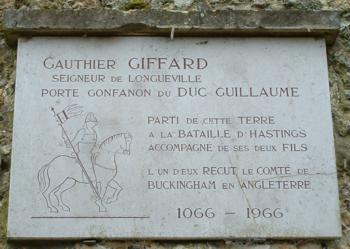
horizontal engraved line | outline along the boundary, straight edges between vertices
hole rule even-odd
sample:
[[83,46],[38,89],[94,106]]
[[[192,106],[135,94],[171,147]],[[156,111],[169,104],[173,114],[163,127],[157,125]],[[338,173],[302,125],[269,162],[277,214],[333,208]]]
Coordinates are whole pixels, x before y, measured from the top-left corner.
[[108,219],[106,218],[113,219],[146,219],[151,218],[148,216],[33,216],[30,218],[35,219]]
[[234,212],[225,212],[226,215],[233,215],[237,213]]

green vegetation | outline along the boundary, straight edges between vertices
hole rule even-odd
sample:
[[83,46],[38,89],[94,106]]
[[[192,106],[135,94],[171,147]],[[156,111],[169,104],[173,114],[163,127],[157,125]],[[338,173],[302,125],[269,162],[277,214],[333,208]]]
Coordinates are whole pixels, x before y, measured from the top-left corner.
[[125,11],[136,9],[144,9],[148,7],[148,3],[147,3],[143,0],[130,0],[125,6],[124,4],[123,10],[127,10]]

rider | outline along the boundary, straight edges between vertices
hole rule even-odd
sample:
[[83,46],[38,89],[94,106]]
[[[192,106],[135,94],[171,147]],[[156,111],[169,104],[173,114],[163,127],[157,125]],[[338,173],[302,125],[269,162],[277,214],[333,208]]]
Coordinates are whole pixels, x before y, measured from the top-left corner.
[[73,145],[75,150],[78,155],[81,162],[87,174],[91,180],[97,191],[98,189],[97,180],[94,166],[93,159],[94,150],[96,149],[97,135],[96,131],[94,129],[98,122],[94,114],[90,112],[86,116],[84,125],[75,135],[72,141],[72,145]]

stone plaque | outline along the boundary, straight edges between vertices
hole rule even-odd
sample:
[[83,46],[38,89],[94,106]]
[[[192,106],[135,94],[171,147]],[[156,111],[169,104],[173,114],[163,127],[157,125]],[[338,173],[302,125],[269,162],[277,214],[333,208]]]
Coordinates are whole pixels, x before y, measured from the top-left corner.
[[20,40],[18,51],[13,148],[11,175],[8,236],[14,239],[124,238],[167,239],[267,238],[297,238],[306,237],[331,238],[341,236],[337,185],[327,69],[325,40],[310,38],[195,38],[124,37],[120,38],[37,38]]

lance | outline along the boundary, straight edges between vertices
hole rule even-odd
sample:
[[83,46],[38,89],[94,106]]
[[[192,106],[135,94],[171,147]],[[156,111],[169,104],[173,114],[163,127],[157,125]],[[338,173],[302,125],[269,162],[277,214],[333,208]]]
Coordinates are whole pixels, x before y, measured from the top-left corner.
[[58,119],[58,117],[53,107],[51,107],[51,111],[52,111],[58,123],[58,124],[61,128],[65,137],[73,151],[77,159],[79,165],[83,173],[87,179],[89,184],[93,191],[96,196],[101,203],[102,207],[103,206],[102,199],[99,194],[87,172],[83,165],[83,164],[79,157],[78,153],[74,147],[65,129],[61,120],[62,119]]

